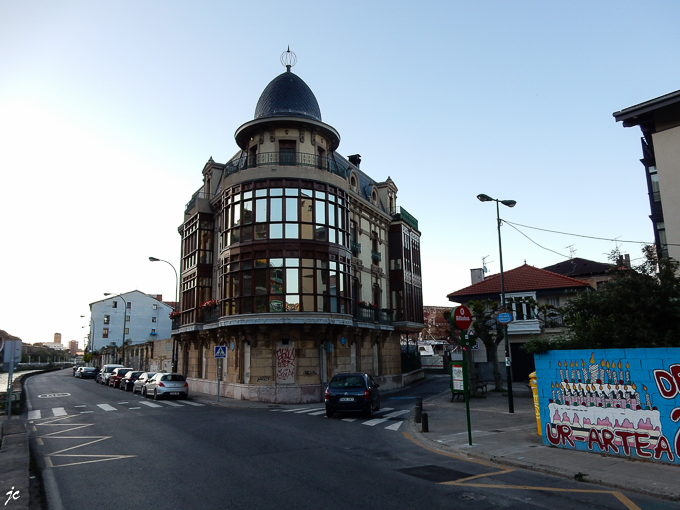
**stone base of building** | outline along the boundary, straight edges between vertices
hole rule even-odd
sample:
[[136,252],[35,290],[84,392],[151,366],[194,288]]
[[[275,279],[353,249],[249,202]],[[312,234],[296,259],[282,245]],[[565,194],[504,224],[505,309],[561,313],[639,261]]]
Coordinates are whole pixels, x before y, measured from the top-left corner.
[[[319,384],[301,385],[269,385],[237,384],[221,382],[219,387],[221,397],[265,403],[280,404],[294,404],[317,403],[323,402],[323,396],[324,386]],[[374,377],[381,386],[381,391],[395,390],[407,386],[425,378],[425,371],[421,369],[408,373]],[[194,392],[217,396],[218,385],[216,381],[196,378],[187,378],[190,394]]]

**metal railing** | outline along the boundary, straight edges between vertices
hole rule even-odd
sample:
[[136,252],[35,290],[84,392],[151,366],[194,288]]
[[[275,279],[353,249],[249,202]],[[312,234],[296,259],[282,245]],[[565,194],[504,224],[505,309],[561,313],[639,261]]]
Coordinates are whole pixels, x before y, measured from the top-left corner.
[[351,241],[350,244],[351,250],[354,254],[358,254],[361,253],[361,243],[355,242],[356,241]]
[[372,249],[371,254],[372,260],[377,263],[381,261],[381,254],[379,251],[373,250]]
[[345,169],[341,167],[333,157],[323,157],[318,155],[298,152],[266,152],[252,155],[244,155],[228,162],[225,166],[225,173],[228,175],[248,169],[263,166],[279,165],[280,166],[295,166],[312,167],[331,172],[344,178],[347,175]]
[[372,322],[389,325],[393,324],[393,317],[394,311],[389,309],[379,309],[369,305],[355,304],[353,316],[355,320],[362,322]]

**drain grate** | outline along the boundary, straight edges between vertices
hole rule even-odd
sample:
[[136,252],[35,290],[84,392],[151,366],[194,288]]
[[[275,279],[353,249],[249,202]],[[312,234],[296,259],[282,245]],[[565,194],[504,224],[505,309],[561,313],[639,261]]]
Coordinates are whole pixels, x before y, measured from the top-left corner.
[[397,471],[408,475],[436,483],[440,483],[459,480],[460,479],[474,476],[470,473],[463,472],[452,469],[434,465],[425,465],[416,467],[400,469]]

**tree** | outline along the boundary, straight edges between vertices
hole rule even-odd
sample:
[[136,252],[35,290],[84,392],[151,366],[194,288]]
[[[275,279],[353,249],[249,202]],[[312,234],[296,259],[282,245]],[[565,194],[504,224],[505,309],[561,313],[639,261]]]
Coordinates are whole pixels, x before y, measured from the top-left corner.
[[497,327],[494,315],[499,309],[499,303],[491,299],[483,300],[471,300],[467,305],[471,312],[473,319],[473,325],[475,334],[480,341],[484,344],[487,354],[487,358],[492,364],[495,390],[501,391],[503,387],[501,374],[498,359],[498,346],[504,339],[504,329]]
[[[553,342],[539,340],[530,342],[526,349],[530,352],[539,352],[549,349],[635,348],[680,346],[680,281],[678,262],[666,258],[657,260],[651,247],[646,247],[643,251],[646,260],[638,266],[630,268],[619,264],[612,268],[613,278],[607,282],[598,291],[581,293],[571,297],[567,304],[560,308],[567,331],[562,337]],[[614,262],[617,258],[613,253],[611,258]]]

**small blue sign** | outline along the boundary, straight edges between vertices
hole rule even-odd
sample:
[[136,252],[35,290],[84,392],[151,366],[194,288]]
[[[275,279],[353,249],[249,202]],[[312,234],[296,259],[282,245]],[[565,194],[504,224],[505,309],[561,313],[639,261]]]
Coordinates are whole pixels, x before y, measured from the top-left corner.
[[214,349],[214,357],[217,358],[226,358],[226,346],[215,346]]
[[506,312],[502,312],[502,313],[497,314],[496,319],[497,322],[503,324],[507,324],[513,321],[513,317],[511,313]]

